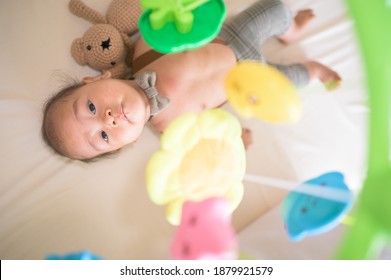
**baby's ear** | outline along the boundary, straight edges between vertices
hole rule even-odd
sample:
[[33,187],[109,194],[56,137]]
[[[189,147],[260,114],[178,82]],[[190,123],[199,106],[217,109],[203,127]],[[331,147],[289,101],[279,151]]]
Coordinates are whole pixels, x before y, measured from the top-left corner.
[[84,53],[83,47],[83,43],[82,39],[78,38],[74,40],[71,46],[71,54],[72,56],[78,64],[83,65],[83,66],[87,64],[86,59]]

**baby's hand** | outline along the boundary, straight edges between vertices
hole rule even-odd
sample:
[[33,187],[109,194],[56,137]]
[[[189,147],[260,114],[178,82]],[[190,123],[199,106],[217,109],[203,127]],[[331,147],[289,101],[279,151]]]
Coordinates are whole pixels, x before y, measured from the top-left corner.
[[246,128],[242,128],[242,138],[245,149],[247,150],[249,146],[253,143],[252,136],[252,131],[250,129]]

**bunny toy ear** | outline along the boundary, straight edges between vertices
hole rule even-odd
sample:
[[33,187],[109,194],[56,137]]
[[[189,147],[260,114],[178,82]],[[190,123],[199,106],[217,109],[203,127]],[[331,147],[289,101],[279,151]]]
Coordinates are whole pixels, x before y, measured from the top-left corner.
[[69,5],[69,9],[73,14],[86,20],[94,24],[103,23],[107,23],[107,21],[105,17],[95,10],[86,5],[85,3],[79,0],[70,0]]
[[87,63],[86,60],[83,49],[83,43],[82,39],[78,38],[74,40],[71,46],[71,54],[77,63],[84,66]]

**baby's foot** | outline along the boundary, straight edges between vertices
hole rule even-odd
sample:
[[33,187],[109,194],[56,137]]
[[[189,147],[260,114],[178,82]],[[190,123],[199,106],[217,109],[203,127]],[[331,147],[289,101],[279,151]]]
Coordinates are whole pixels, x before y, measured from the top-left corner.
[[300,10],[295,17],[293,22],[288,31],[281,35],[277,37],[282,43],[286,44],[290,44],[295,42],[300,34],[308,25],[315,17],[315,15],[312,9],[308,9],[304,10]]
[[339,87],[339,86],[341,82],[341,78],[338,73],[334,71],[328,67],[318,62],[314,61],[309,61],[304,64],[308,70],[309,71],[310,79],[314,79],[316,78],[318,79],[324,84],[328,91],[331,91]]

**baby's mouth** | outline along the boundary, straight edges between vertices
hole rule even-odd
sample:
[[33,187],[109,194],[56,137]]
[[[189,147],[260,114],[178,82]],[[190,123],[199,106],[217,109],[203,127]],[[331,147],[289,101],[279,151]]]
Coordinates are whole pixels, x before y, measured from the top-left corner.
[[121,118],[126,121],[129,121],[127,117],[125,112],[124,111],[122,105],[120,108]]

